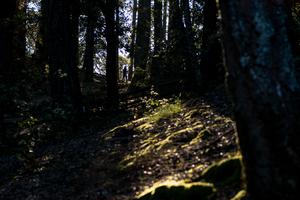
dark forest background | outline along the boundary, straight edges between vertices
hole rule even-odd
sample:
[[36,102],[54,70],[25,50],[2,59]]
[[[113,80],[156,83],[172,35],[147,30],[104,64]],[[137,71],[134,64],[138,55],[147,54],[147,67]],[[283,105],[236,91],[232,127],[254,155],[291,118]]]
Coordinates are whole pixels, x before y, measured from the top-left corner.
[[[185,151],[192,155],[181,164],[191,164],[187,170],[198,170],[201,175],[199,180],[210,182],[218,176],[229,177],[226,170],[207,175],[208,164],[217,163],[230,154],[234,164],[226,169],[235,169],[236,153],[242,163],[237,185],[224,184],[221,190],[216,182],[213,189],[204,184],[189,185],[182,191],[178,185],[157,188],[139,199],[196,199],[210,190],[202,199],[232,199],[232,191],[237,194],[233,199],[274,199],[295,200],[299,198],[300,179],[297,174],[300,168],[300,109],[299,61],[300,55],[300,3],[296,0],[218,0],[16,0],[4,0],[0,9],[0,167],[0,198],[7,199],[90,199],[131,199],[140,194],[144,186],[116,197],[113,191],[83,193],[89,197],[82,197],[74,191],[66,194],[39,196],[32,190],[29,198],[24,194],[15,197],[9,184],[18,177],[41,176],[42,156],[50,152],[54,155],[59,146],[78,138],[90,141],[85,145],[76,146],[79,150],[98,148],[90,143],[99,135],[103,151],[110,151],[107,146],[121,143],[126,151],[136,144],[135,135],[139,135],[141,143],[154,140],[141,148],[165,155],[161,150],[171,141],[175,149],[184,143],[202,148],[204,138],[209,135],[205,148],[220,153],[216,148],[226,144],[218,141],[218,136],[229,133],[228,145],[220,158],[207,153],[207,158],[202,158],[202,168],[197,168],[193,163],[200,153],[192,147]],[[136,168],[122,173],[112,167],[110,173],[122,178],[139,170],[137,163]],[[150,132],[167,136],[163,142],[151,136]],[[219,118],[212,120],[203,116],[208,113],[218,113]],[[178,128],[169,134],[169,128],[175,124]],[[71,169],[71,164],[66,161],[63,169]],[[202,122],[200,132],[193,124]],[[107,132],[114,135],[106,142]],[[152,158],[143,162],[148,164],[156,159]],[[89,150],[83,163],[88,163]],[[26,185],[26,181],[19,184],[16,188]],[[147,119],[143,127],[138,123]],[[116,181],[114,187],[123,187]],[[97,156],[105,161],[106,155]],[[140,156],[132,154],[135,161]],[[88,183],[92,176],[89,169]],[[144,180],[147,186],[154,185]],[[176,153],[167,158],[172,160]],[[49,146],[54,145],[53,150],[49,150]],[[122,152],[119,147],[114,151]],[[178,166],[171,170],[182,169]]]

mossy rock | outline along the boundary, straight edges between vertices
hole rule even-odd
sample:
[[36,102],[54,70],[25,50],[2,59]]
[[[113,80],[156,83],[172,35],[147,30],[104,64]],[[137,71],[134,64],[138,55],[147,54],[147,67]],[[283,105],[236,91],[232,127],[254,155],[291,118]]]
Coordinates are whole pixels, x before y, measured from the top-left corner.
[[175,182],[173,183],[167,183],[156,186],[153,187],[142,194],[136,199],[141,200],[195,200],[199,199],[203,200],[207,200],[211,199],[214,195],[216,191],[216,190],[213,185],[214,184],[201,182],[191,183],[185,183],[181,182],[177,183]]
[[221,186],[234,183],[240,183],[242,172],[242,168],[241,157],[237,156],[231,158],[225,159],[217,163],[212,165],[205,170],[204,171],[200,177],[194,180],[195,181],[204,181],[213,183],[217,186]]

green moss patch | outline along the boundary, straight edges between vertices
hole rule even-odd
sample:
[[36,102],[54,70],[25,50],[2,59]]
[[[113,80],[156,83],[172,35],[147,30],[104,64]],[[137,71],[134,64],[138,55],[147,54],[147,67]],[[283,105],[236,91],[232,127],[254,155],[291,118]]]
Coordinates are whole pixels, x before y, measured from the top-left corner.
[[147,190],[143,193],[136,199],[141,200],[194,200],[198,199],[205,200],[211,199],[213,197],[216,190],[213,185],[213,184],[201,182],[194,183],[172,182],[166,182],[168,183],[158,184],[154,185],[153,187]]
[[212,165],[205,170],[199,178],[194,180],[195,181],[205,181],[213,183],[217,186],[220,186],[233,183],[239,183],[241,179],[242,171],[241,157],[240,156],[236,156],[231,158],[225,159],[217,163]]

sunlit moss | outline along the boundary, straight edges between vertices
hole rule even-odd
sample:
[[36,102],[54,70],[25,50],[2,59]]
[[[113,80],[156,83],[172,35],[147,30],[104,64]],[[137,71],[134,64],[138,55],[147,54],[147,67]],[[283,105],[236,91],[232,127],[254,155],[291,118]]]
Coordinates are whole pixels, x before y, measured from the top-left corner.
[[156,113],[153,114],[148,117],[149,121],[152,122],[156,122],[160,120],[160,119],[167,118],[182,111],[182,103],[178,100],[174,102],[176,103],[170,103],[158,108]]
[[173,181],[169,181],[161,183],[159,182],[155,184],[150,188],[146,190],[136,198],[139,200],[180,200],[197,199],[201,199],[206,200],[211,199],[216,191],[216,190],[213,185],[214,184],[202,182],[192,183],[177,182]]
[[203,171],[202,175],[198,178],[193,181],[204,181],[211,182],[218,186],[219,185],[224,185],[236,182],[240,182],[241,181],[242,173],[242,169],[241,156],[236,156],[225,159],[224,159],[217,163],[213,164],[205,170]]
[[246,198],[246,194],[247,194],[246,190],[242,190],[240,191],[232,198],[230,199],[233,200],[242,200]]

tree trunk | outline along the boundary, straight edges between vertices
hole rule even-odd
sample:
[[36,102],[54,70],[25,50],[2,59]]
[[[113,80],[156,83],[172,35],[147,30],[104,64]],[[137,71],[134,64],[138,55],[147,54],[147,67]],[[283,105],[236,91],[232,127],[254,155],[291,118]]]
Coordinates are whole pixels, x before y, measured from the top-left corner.
[[[185,62],[184,49],[186,45],[185,36],[185,30],[183,20],[183,16],[182,11],[179,4],[179,0],[169,1],[169,14],[168,39],[167,56],[166,60],[167,60],[165,68],[163,72],[164,79],[171,81],[176,81],[179,83],[183,78],[185,74]],[[179,89],[178,87],[174,85],[177,89],[182,90],[183,88]]]
[[47,38],[46,42],[50,74],[50,82],[51,96],[62,104],[67,102],[69,99],[75,110],[80,111],[81,107],[80,102],[81,97],[79,81],[77,72],[78,56],[77,58],[78,38],[78,15],[76,14],[75,7],[71,7],[69,1],[52,0],[48,0],[46,6],[47,10],[46,37]]
[[151,81],[154,84],[158,83],[160,78],[161,65],[162,65],[161,61],[161,57],[162,43],[164,39],[163,37],[162,22],[162,1],[160,0],[154,0],[154,55],[152,59],[152,63],[150,71]]
[[251,199],[277,199],[294,200],[300,197],[300,179],[297,175],[300,164],[300,133],[299,114],[300,92],[299,85],[296,79],[291,47],[288,36],[287,17],[284,1],[251,0],[235,1],[220,0],[224,34],[224,44],[229,77],[229,84],[233,97],[239,139],[244,161],[247,178],[248,192]]
[[[14,31],[14,25],[13,21],[16,13],[16,9],[17,1],[7,0],[3,2],[3,4],[0,8],[0,86],[1,84],[0,91],[0,97],[4,97],[6,94],[4,90],[5,84],[7,84],[13,76],[14,60],[13,53],[14,39],[13,35]],[[4,142],[6,138],[6,129],[4,123],[4,115],[6,112],[7,107],[5,105],[6,103],[4,99],[0,98],[0,143]]]
[[86,39],[86,44],[84,58],[84,62],[83,67],[85,70],[85,81],[88,82],[93,82],[94,70],[94,64],[95,44],[95,37],[96,19],[97,19],[93,12],[91,11],[88,15],[87,21],[86,36],[85,41]]
[[185,86],[185,90],[188,91],[192,91],[196,89],[197,83],[197,74],[198,76],[200,75],[196,73],[197,60],[196,59],[196,50],[194,42],[194,35],[192,27],[191,14],[189,3],[189,0],[181,0],[181,5],[183,13],[185,29],[185,37],[186,45],[181,48],[184,48],[185,67],[186,65],[185,80],[184,79]]
[[128,75],[128,80],[131,81],[133,76],[134,60],[135,49],[136,35],[136,30],[137,6],[137,0],[133,0],[133,4],[132,25],[131,44],[130,49],[130,63]]
[[106,29],[107,51],[106,68],[107,90],[107,100],[108,108],[110,109],[117,110],[119,107],[119,103],[118,80],[118,44],[117,25],[115,13],[117,5],[117,4],[116,0],[112,0],[107,2],[106,7],[105,17],[106,23]]
[[166,38],[167,34],[167,26],[168,10],[168,0],[163,0],[163,22],[161,23],[163,23],[162,27],[163,25],[162,30],[162,35],[164,43],[166,42],[167,36]]
[[222,54],[221,45],[218,37],[217,14],[218,12],[216,2],[215,0],[205,0],[205,3],[203,11],[204,19],[203,26],[202,47],[200,68],[201,70],[201,76],[204,88],[210,83],[216,83],[214,82],[221,83],[224,79],[224,72],[222,64]]
[[138,14],[137,31],[135,49],[135,67],[141,69],[146,70],[147,63],[150,49],[150,43],[151,23],[151,0],[139,0]]

